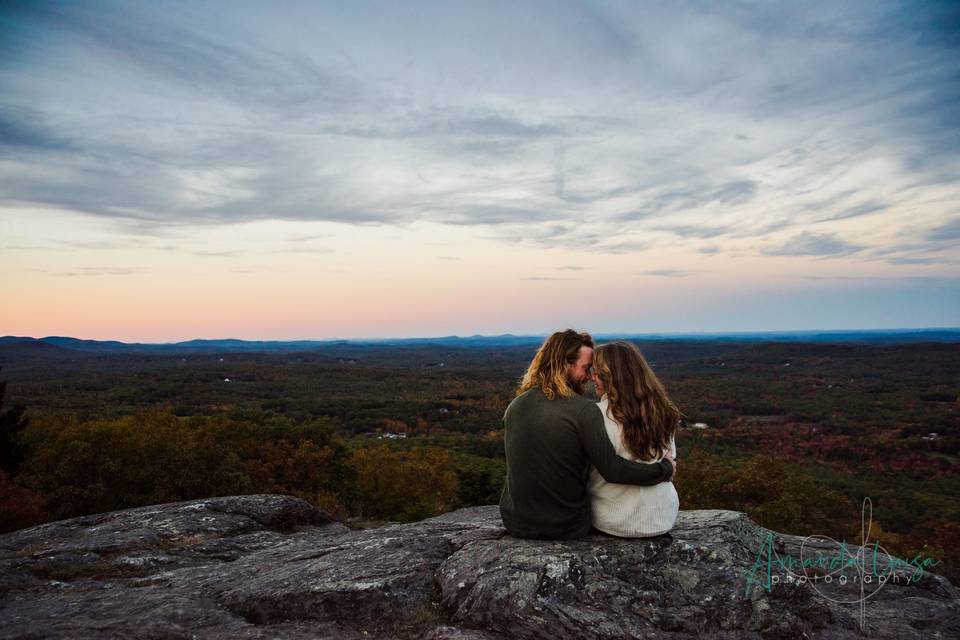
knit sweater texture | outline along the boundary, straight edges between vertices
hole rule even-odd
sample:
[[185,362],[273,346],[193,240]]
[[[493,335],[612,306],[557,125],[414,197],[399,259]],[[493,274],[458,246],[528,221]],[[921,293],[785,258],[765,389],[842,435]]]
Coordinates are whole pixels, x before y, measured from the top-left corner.
[[[609,534],[625,537],[645,537],[658,535],[671,531],[676,521],[679,510],[679,498],[672,481],[650,486],[634,486],[607,482],[595,468],[591,473],[588,490],[590,496],[594,528]],[[607,398],[605,395],[597,405],[604,417],[606,432],[618,455],[633,460],[644,462],[657,462],[663,459],[666,451],[653,458],[643,459],[636,457],[625,445],[623,439],[623,426],[612,416]],[[670,452],[675,458],[676,452],[674,438],[670,437]]]

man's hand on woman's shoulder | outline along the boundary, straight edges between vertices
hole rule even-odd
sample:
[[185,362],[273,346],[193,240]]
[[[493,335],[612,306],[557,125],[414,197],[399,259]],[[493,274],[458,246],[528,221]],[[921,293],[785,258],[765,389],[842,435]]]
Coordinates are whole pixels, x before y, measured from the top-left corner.
[[663,457],[670,461],[673,469],[671,476],[671,481],[676,478],[677,468],[677,461],[675,457],[669,454]]

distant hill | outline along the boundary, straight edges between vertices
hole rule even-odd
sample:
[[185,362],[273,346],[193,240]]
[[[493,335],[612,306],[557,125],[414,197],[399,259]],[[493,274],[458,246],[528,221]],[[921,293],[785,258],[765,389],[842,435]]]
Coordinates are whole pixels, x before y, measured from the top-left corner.
[[772,342],[821,342],[844,343],[905,343],[928,342],[960,342],[960,328],[932,328],[928,329],[841,330],[762,332],[696,333],[670,334],[631,334],[627,336],[602,334],[595,334],[594,337],[603,340],[626,337],[635,340],[698,340]]
[[27,356],[39,358],[47,357],[51,359],[61,359],[65,357],[81,355],[75,351],[42,341],[28,338],[9,341],[5,339],[0,339],[0,361],[5,357],[22,357]]
[[[300,352],[322,349],[332,346],[427,346],[482,347],[537,345],[546,337],[541,335],[525,336],[503,334],[494,336],[449,336],[426,338],[396,338],[343,340],[250,341],[237,339],[197,339],[175,343],[126,343],[118,341],[89,340],[60,336],[51,336],[40,338],[9,336],[0,337],[0,355],[11,345],[17,345],[16,352],[22,356],[29,347],[23,345],[44,345],[67,351],[103,354],[134,353],[168,354],[173,353],[276,352]],[[595,334],[595,338],[601,342],[617,339],[640,341],[704,341],[862,343],[880,344],[930,342],[960,343],[960,328],[933,328],[929,329],[852,330],[818,331],[697,333],[655,334]]]

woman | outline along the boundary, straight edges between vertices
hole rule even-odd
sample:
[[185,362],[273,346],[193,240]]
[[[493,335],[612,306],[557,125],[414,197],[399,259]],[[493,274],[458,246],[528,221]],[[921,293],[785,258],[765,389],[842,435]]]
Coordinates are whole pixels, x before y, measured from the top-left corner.
[[[667,395],[663,387],[637,347],[630,343],[617,341],[598,347],[594,354],[592,379],[601,398],[598,404],[603,414],[608,435],[618,454],[625,458],[642,462],[657,462],[666,455],[676,457],[674,437],[681,413]],[[650,486],[635,486],[607,483],[594,468],[588,484],[594,528],[609,534],[624,537],[648,537],[663,534],[672,529],[678,515],[679,499],[672,481]]]

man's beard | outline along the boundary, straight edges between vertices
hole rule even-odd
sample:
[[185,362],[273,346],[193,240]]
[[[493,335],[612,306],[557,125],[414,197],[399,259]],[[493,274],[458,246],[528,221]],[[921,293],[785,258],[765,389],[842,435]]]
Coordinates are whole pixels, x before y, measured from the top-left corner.
[[570,387],[573,391],[579,395],[586,395],[585,383],[573,380],[568,378],[567,382]]

